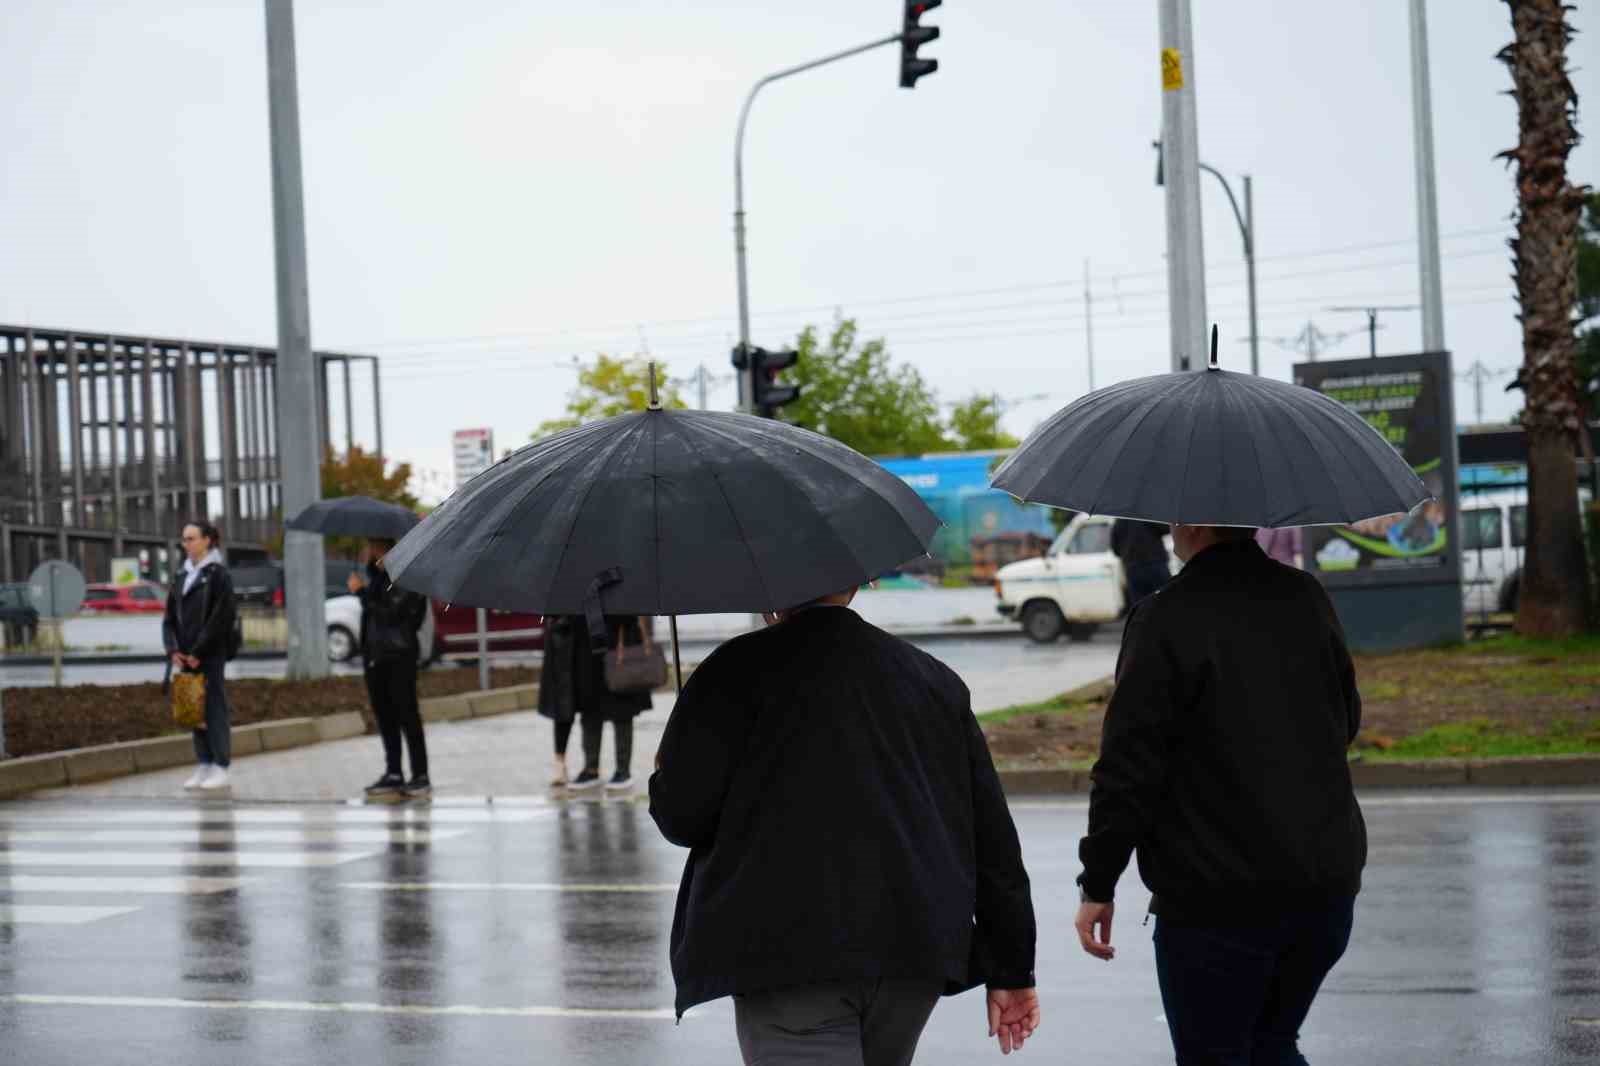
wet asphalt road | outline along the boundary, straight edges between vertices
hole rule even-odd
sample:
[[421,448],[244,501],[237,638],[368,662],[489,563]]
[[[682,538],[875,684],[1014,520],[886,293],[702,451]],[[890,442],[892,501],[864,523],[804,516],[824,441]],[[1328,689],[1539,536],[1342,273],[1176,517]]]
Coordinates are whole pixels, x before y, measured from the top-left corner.
[[[23,1064],[437,1064],[738,1062],[728,1003],[699,1007],[674,1026],[665,952],[682,853],[659,839],[641,802],[585,799],[565,803],[469,804],[397,809],[323,805],[13,803],[0,805],[0,1062]],[[1600,793],[1436,793],[1367,795],[1372,854],[1350,953],[1331,976],[1304,1032],[1303,1049],[1314,1064],[1572,1064],[1596,1062],[1600,1045]],[[1122,953],[1108,965],[1082,955],[1070,930],[1082,802],[1014,801],[1039,910],[1043,1027],[1020,1062],[1154,1063],[1172,1060],[1155,988],[1149,930],[1138,925],[1148,896],[1125,881],[1114,939]],[[924,1039],[918,1063],[968,1064],[998,1054],[984,1039],[979,994],[943,1002]]]

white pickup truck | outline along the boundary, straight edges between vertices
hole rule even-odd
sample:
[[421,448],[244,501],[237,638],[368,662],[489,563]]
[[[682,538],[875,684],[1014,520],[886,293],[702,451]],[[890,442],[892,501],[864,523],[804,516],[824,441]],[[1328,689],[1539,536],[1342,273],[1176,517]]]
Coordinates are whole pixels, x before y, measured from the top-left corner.
[[[1116,622],[1124,610],[1124,579],[1121,563],[1110,549],[1113,518],[1080,514],[1074,517],[1041,558],[1026,559],[1004,566],[997,572],[994,583],[998,600],[997,611],[1004,617],[1020,621],[1025,633],[1036,642],[1051,643],[1065,633],[1073,641],[1087,641],[1101,624]],[[1180,564],[1170,556],[1170,536],[1167,540],[1171,573],[1177,573]]]

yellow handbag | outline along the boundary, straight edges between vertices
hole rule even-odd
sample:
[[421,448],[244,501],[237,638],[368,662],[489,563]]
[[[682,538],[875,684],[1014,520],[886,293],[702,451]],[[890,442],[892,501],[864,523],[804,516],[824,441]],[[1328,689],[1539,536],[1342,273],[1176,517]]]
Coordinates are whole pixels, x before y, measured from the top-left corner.
[[172,709],[174,721],[177,726],[190,729],[205,729],[205,676],[200,673],[180,673],[172,680]]

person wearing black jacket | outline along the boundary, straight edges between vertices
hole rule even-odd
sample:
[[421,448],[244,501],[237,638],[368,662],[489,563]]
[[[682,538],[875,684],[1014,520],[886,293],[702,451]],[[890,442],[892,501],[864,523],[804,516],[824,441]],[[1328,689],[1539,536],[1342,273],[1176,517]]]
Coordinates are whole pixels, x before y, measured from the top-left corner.
[[1143,600],[1161,589],[1171,578],[1167,550],[1163,539],[1166,533],[1166,527],[1154,523],[1120,518],[1113,522],[1110,542],[1112,551],[1122,564],[1125,578],[1125,601],[1129,610]]
[[746,1062],[907,1064],[938,997],[987,984],[989,1031],[1007,1052],[1031,1035],[1040,1017],[1034,986],[1035,919],[1017,835],[965,684],[941,662],[870,625],[848,608],[853,590],[769,618],[769,627],[723,644],[694,671],[666,726],[649,789],[651,815],[668,841],[690,849],[676,904],[670,951],[678,1014],[700,1003],[732,994],[739,1042]]
[[[386,770],[365,792],[372,797],[400,794],[417,798],[431,794],[426,746],[417,693],[417,678],[420,654],[419,632],[430,606],[426,597],[394,585],[381,562],[395,542],[389,539],[372,538],[368,542],[367,580],[352,571],[347,581],[350,591],[361,599],[362,611],[360,640],[366,684],[383,743]],[[413,774],[409,782],[402,775],[402,734]]]
[[1138,605],[1128,622],[1092,779],[1088,833],[1080,843],[1082,901],[1076,925],[1085,952],[1110,960],[1114,886],[1136,849],[1141,877],[1154,894],[1156,972],[1179,1065],[1303,1062],[1297,1036],[1321,982],[1347,947],[1366,854],[1366,831],[1345,755],[1359,728],[1361,707],[1352,663],[1333,605],[1315,577],[1269,559],[1253,540],[1254,530],[1174,525],[1174,544],[1186,567],[1161,592]]
[[192,731],[197,767],[183,788],[211,791],[229,787],[228,769],[231,763],[231,734],[224,678],[229,642],[237,614],[237,604],[229,572],[222,556],[220,532],[211,524],[200,519],[184,525],[180,538],[187,559],[169,591],[163,621],[163,642],[173,668],[182,672],[201,673],[205,679],[205,727]]

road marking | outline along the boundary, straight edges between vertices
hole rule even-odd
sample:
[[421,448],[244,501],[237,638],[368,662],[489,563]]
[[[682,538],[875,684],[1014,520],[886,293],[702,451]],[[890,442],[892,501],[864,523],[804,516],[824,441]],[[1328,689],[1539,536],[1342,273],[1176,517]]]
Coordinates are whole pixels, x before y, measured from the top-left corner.
[[281,1012],[347,1013],[449,1016],[596,1018],[617,1019],[675,1020],[675,1012],[669,1008],[578,1008],[551,1006],[520,1006],[506,1007],[461,1005],[386,1004],[382,1003],[268,1000],[207,1000],[170,997],[139,997],[15,994],[0,996],[0,1004],[126,1008],[190,1009]]
[[16,892],[34,891],[64,893],[185,894],[204,895],[236,889],[245,883],[242,879],[228,878],[63,876],[11,875],[0,878],[0,889]]
[[111,917],[132,913],[139,908],[132,907],[47,905],[0,904],[0,926],[35,924],[68,925],[79,925]]
[[400,882],[361,881],[343,883],[342,887],[354,889],[401,891],[481,891],[575,893],[661,893],[676,892],[680,886],[675,883],[581,883]]
[[1600,1027],[1600,1017],[1581,1017],[1575,1016],[1568,1019],[1569,1023],[1576,1026],[1585,1027]]
[[[1367,792],[1358,794],[1359,804],[1365,809],[1397,807],[1413,807],[1512,804],[1600,804],[1600,791],[1592,792],[1519,794],[1470,792],[1437,794],[1384,795]],[[1010,801],[1008,805],[1011,810],[1079,810],[1088,808],[1088,799],[1083,797],[1055,799],[1031,799]]]
[[53,824],[135,825],[145,823],[167,826],[177,823],[201,823],[221,827],[229,825],[281,825],[285,824],[372,823],[383,825],[477,824],[530,822],[554,816],[554,809],[490,805],[482,808],[372,807],[331,806],[302,809],[156,807],[113,810],[73,810],[35,811],[12,808],[0,811],[0,824],[15,826]]
[[283,868],[332,866],[370,857],[378,853],[363,851],[259,852],[231,851],[170,851],[154,850],[147,852],[78,852],[35,850],[0,850],[0,865],[26,866],[123,867],[152,866],[226,866]]
[[7,843],[86,843],[213,845],[310,844],[314,843],[385,844],[426,844],[464,835],[468,829],[433,830],[406,825],[387,827],[307,827],[300,829],[117,829],[76,831],[68,829],[50,830],[0,830],[0,849]]

